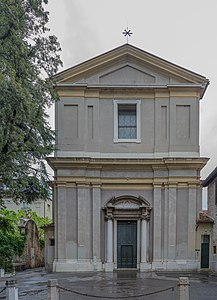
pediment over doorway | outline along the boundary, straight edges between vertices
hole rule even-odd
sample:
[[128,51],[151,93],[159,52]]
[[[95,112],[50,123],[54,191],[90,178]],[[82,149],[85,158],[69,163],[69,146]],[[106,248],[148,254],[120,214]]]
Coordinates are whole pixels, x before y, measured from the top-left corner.
[[150,204],[148,201],[141,197],[130,196],[128,195],[122,195],[124,196],[114,197],[109,200],[104,208],[105,214],[105,218],[106,220],[115,218],[140,219],[144,219],[148,220],[150,219],[150,215],[151,209]]
[[126,208],[134,209],[132,208],[138,209],[141,207],[150,207],[150,203],[145,199],[139,196],[140,197],[137,197],[129,195],[122,195],[124,196],[114,197],[107,202],[106,206],[109,207],[113,206],[114,207],[117,209],[128,209]]

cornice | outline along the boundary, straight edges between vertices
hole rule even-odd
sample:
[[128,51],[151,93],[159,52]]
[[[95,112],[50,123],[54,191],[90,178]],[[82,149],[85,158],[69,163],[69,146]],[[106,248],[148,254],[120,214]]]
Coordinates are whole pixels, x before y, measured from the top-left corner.
[[[60,84],[55,87],[60,97],[76,97],[99,98],[105,97],[112,98],[118,94],[122,95],[122,97],[125,93],[127,98],[129,93],[133,93],[134,97],[136,92],[136,97],[145,98],[143,99],[150,98],[150,99],[157,98],[182,97],[195,98],[200,99],[203,91],[203,88],[201,84],[187,84],[173,85],[169,84],[163,85],[104,85],[74,84],[66,84]],[[133,97],[131,95],[129,97]]]
[[98,178],[97,183],[94,178],[85,177],[81,178],[71,177],[72,178],[66,177],[58,177],[55,181],[56,186],[60,188],[62,187],[66,188],[87,188],[110,189],[125,189],[132,190],[130,189],[150,190],[170,188],[187,189],[194,188],[192,189],[201,188],[200,181],[197,177],[193,178],[194,177],[182,177],[184,178],[177,177],[171,178],[173,179],[167,177],[163,178],[158,178],[157,183],[154,177],[148,178],[133,178],[127,180],[124,178]]
[[111,168],[116,169],[120,168],[133,170],[131,168],[142,169],[149,169],[153,170],[160,169],[164,168],[169,170],[172,169],[192,169],[201,170],[206,164],[209,158],[170,158],[148,159],[139,159],[133,158],[129,159],[117,158],[110,159],[100,158],[82,158],[76,157],[78,158],[66,157],[48,157],[47,160],[49,165],[55,170],[59,169],[82,168],[93,168],[102,169]]

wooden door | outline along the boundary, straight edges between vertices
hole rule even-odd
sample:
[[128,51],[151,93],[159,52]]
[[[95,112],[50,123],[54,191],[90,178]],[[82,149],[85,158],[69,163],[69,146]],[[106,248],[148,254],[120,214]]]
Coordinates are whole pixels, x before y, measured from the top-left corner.
[[137,222],[135,221],[118,221],[117,224],[117,267],[120,268],[136,268],[137,266]]
[[208,235],[202,235],[201,250],[201,268],[209,268],[209,252],[210,236]]

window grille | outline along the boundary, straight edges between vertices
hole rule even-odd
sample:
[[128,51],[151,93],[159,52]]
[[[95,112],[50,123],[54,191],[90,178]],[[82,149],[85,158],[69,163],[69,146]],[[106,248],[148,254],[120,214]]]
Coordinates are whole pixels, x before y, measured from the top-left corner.
[[118,138],[121,139],[136,139],[137,137],[137,121],[136,108],[136,104],[119,104],[118,107]]

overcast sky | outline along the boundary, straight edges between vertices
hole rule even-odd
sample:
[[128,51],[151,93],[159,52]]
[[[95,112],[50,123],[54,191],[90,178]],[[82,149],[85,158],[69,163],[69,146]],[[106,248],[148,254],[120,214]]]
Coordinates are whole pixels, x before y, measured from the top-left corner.
[[216,115],[217,79],[217,0],[136,0],[132,1],[128,0],[49,0],[50,4],[46,7],[50,13],[50,21],[49,25],[52,30],[51,32],[57,36],[62,48],[62,58],[64,65],[63,69],[65,69],[126,43],[126,38],[122,35],[122,31],[128,26],[133,33],[128,42],[133,45],[188,69],[207,77],[210,81],[210,84],[201,103],[200,126],[200,136],[201,156],[210,158],[209,162],[202,172],[203,180],[217,165],[217,119]]

